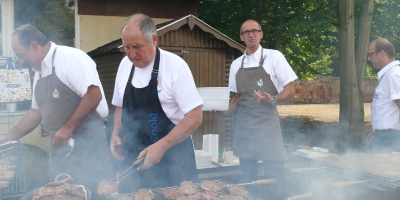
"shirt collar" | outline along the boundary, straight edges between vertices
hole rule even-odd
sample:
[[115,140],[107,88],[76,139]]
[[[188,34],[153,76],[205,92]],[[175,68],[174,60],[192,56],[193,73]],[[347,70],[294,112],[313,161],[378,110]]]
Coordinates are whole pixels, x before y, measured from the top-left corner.
[[394,60],[396,61],[393,61],[384,67],[377,73],[378,77],[378,79],[379,81],[386,72],[387,72],[393,67],[399,64],[400,64],[399,60]]
[[245,60],[249,61],[250,60],[254,59],[258,61],[259,60],[261,55],[260,56],[261,52],[261,48],[262,48],[260,44],[258,48],[253,54],[248,55],[246,54],[247,48],[244,54],[245,58]]
[[[53,53],[56,48],[57,45],[55,43],[51,42],[50,43],[51,45],[49,50],[45,57],[41,63],[40,70],[41,72],[45,72],[51,70],[50,68],[52,67],[52,61],[53,63],[52,59]],[[37,71],[39,70],[34,70]]]

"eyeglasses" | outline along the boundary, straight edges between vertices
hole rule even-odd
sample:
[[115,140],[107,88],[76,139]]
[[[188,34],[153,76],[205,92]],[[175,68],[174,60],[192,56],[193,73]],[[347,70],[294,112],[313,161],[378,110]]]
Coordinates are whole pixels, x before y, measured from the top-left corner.
[[250,33],[250,31],[253,35],[257,35],[255,34],[262,32],[262,30],[254,29],[250,30],[246,30],[241,32],[240,34],[246,36],[248,36]]
[[24,55],[25,55],[26,51],[24,53],[16,54],[15,53],[16,57],[18,57],[19,59],[23,59]]
[[378,51],[374,51],[376,52],[367,53],[367,57],[369,57],[376,53],[380,52]]

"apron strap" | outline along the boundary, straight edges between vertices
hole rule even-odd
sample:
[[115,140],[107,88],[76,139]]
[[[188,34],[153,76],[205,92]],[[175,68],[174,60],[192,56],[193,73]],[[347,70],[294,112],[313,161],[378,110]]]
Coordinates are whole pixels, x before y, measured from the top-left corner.
[[[57,46],[53,52],[52,59],[52,68],[51,75],[54,71],[55,72],[54,62],[55,58],[54,60],[56,52],[57,48]],[[40,72],[39,75],[39,79],[42,79],[42,76]]]
[[[150,84],[154,83],[155,85],[158,76],[159,68],[160,52],[159,48],[157,46],[156,48],[156,55],[154,64],[151,77]],[[128,83],[130,83],[132,81],[133,75],[135,68],[134,64],[133,63],[132,68],[128,79]]]
[[[266,54],[263,58],[263,49],[261,46],[261,52],[259,66],[260,67],[264,66],[263,65],[264,60],[266,56]],[[246,56],[247,55],[244,55],[241,63],[241,68],[243,68],[244,60]]]
[[157,77],[158,77],[159,67],[160,55],[160,51],[158,47],[156,47],[156,55],[153,69],[150,82],[149,84],[153,84],[156,85]]

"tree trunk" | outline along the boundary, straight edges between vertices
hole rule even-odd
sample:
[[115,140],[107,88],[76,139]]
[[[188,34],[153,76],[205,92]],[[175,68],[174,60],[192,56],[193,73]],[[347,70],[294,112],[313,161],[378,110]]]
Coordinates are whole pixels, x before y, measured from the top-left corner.
[[[359,105],[363,105],[364,102],[363,93],[363,80],[365,73],[365,69],[367,60],[367,56],[369,41],[372,22],[372,16],[374,8],[374,0],[363,0],[362,4],[361,13],[359,20],[359,27],[357,31],[356,43],[355,56],[355,61],[357,73],[357,83],[359,87]],[[365,120],[364,118],[365,114],[363,106],[361,106],[360,111],[360,118],[358,123],[361,126],[357,128],[360,132],[360,137],[364,136],[365,139]],[[364,133],[364,135],[361,134]]]
[[364,128],[360,131],[360,127],[364,127],[363,105],[360,101],[360,91],[357,79],[357,71],[355,65],[355,55],[354,32],[354,0],[339,0],[339,45],[340,67],[340,110],[339,121],[340,131],[339,149],[342,153],[349,149],[354,150],[359,150],[363,148],[364,144]]

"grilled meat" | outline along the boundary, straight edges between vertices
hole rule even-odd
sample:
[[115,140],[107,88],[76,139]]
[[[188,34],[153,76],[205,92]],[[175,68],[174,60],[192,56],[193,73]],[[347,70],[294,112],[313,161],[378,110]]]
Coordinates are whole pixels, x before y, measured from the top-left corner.
[[120,195],[117,197],[112,200],[135,200],[135,196],[132,194],[127,194],[123,195]]
[[221,195],[219,199],[220,200],[244,200],[244,198],[239,196],[229,195]]
[[220,192],[222,189],[222,185],[216,182],[212,181],[211,181],[206,180],[202,181],[201,185],[200,185],[203,190],[207,191],[216,192]]
[[49,198],[60,195],[64,195],[64,197],[67,193],[67,190],[69,190],[71,186],[70,184],[66,183],[65,184],[58,187],[45,187],[42,189],[38,191],[35,191],[32,200],[37,200],[47,197],[45,198]]
[[0,180],[4,181],[8,181],[12,180],[14,176],[15,170],[8,170],[4,171],[0,171]]
[[155,194],[149,189],[140,189],[135,195],[135,200],[151,200],[155,198]]
[[229,184],[228,183],[227,188],[230,193],[230,194],[238,196],[244,197],[248,195],[248,191],[242,186],[241,186],[234,184]]
[[60,175],[56,177],[56,181],[46,184],[41,190],[35,191],[32,200],[84,200],[86,197],[86,195],[83,189],[83,188],[78,186],[74,187],[70,184],[73,180],[68,174],[66,179],[61,180],[57,180],[57,179]]
[[217,200],[219,199],[219,195],[217,193],[210,191],[203,191],[205,192],[201,192],[202,198],[202,200]]
[[11,181],[0,181],[0,188],[5,188],[9,186],[10,182]]
[[41,198],[41,200],[82,200],[82,198],[78,197],[74,197],[63,195],[54,195],[56,196],[52,196]]
[[198,192],[198,190],[197,186],[190,181],[185,181],[181,182],[179,190],[181,190],[182,193],[186,195],[190,195],[194,194]]
[[192,195],[188,195],[187,198],[189,200],[202,200],[202,196],[201,192],[197,192],[197,193]]
[[109,195],[113,193],[118,191],[118,184],[116,183],[112,183],[108,181],[103,180],[103,181],[98,184],[97,189],[97,194],[104,196],[105,195]]
[[63,185],[66,183],[70,184],[75,180],[71,177],[69,177],[58,181],[50,182],[45,185],[45,187],[55,187]]
[[169,189],[164,189],[163,192],[164,197],[169,200],[173,200],[178,198],[179,197],[183,196],[183,195],[182,191],[176,188],[167,188]]
[[11,164],[0,164],[0,171],[8,171],[15,170],[16,166]]

